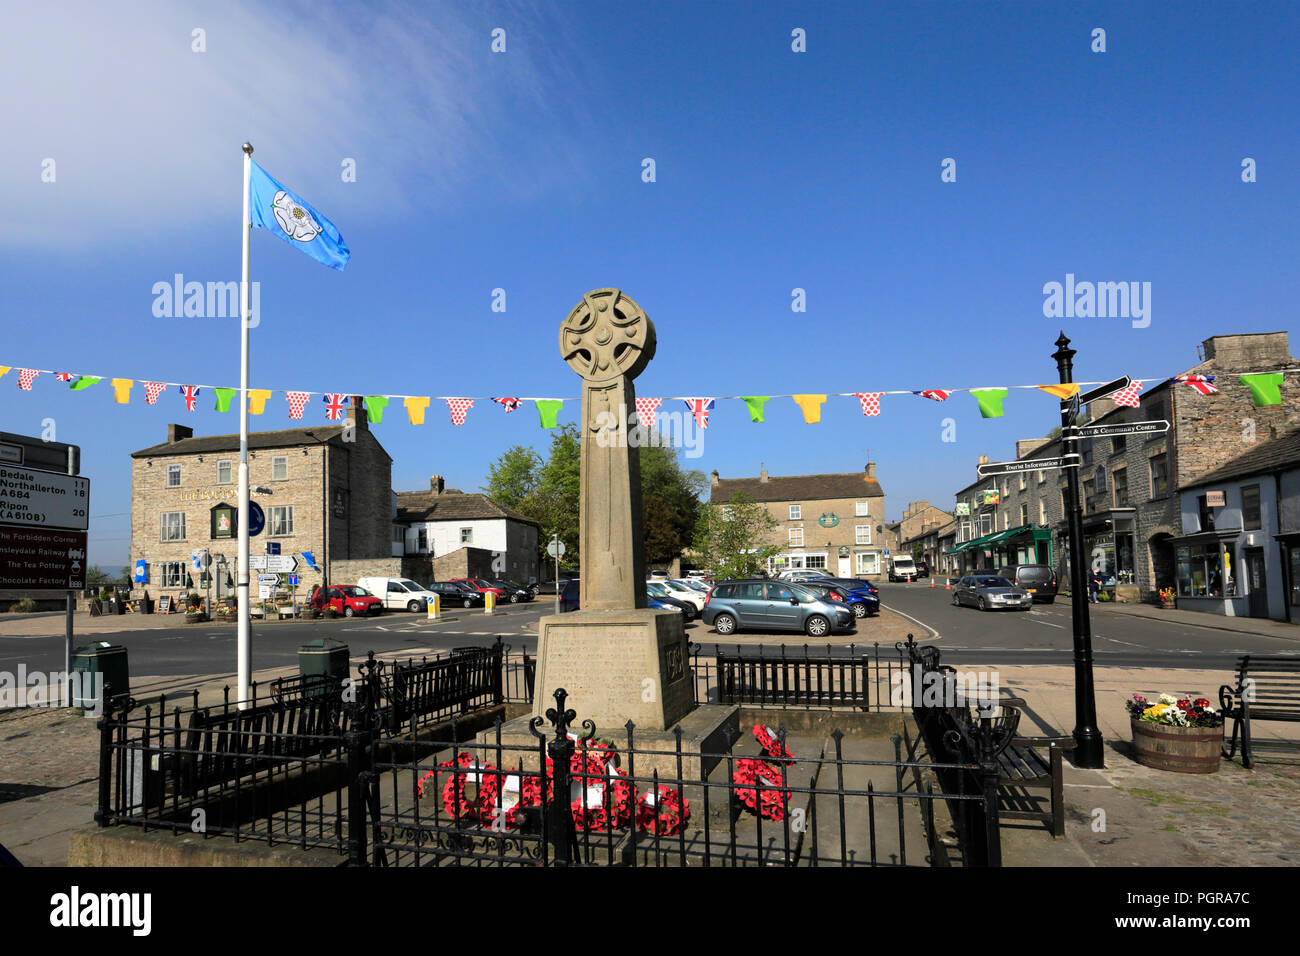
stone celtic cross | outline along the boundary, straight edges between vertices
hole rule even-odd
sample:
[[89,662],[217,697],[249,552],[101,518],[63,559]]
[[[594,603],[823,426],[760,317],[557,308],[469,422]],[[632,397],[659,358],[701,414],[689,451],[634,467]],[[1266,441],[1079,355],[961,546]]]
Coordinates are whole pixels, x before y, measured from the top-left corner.
[[618,290],[606,288],[588,292],[561,325],[559,342],[562,358],[582,377],[580,519],[581,606],[584,611],[645,608],[645,577],[638,448],[627,441],[628,418],[635,405],[633,379],[643,371],[655,353],[655,328],[643,309]]

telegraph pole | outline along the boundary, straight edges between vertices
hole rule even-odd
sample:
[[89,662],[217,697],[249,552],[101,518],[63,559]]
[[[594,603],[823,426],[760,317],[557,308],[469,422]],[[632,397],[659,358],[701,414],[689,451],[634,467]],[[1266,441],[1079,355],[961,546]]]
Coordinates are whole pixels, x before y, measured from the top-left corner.
[[[1062,455],[1066,460],[1067,496],[1066,518],[1068,525],[1073,634],[1076,724],[1072,734],[1075,741],[1074,762],[1079,768],[1098,769],[1104,768],[1104,741],[1097,726],[1091,633],[1080,496],[1079,468],[1081,461],[1077,425],[1080,402],[1077,394],[1061,403]],[[1060,384],[1072,384],[1072,360],[1077,351],[1069,348],[1070,341],[1062,331],[1056,343],[1057,351],[1051,356],[1057,361]]]

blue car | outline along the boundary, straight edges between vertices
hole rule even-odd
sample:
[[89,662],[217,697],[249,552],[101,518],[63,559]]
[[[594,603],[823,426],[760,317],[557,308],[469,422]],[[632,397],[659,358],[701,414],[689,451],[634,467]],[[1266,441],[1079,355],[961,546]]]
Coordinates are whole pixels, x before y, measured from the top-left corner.
[[878,588],[868,580],[855,578],[832,578],[821,583],[836,585],[850,591],[858,590],[862,590],[874,595],[878,595]]
[[880,606],[878,594],[869,592],[864,589],[852,589],[834,584],[810,581],[801,583],[818,593],[827,600],[844,602],[858,619],[878,614]]

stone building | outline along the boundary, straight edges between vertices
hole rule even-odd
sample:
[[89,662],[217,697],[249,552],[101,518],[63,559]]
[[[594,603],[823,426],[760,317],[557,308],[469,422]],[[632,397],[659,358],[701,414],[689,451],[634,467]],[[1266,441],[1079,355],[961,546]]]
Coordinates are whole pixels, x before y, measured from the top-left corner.
[[886,573],[885,553],[890,540],[886,535],[884,516],[885,496],[871,462],[859,473],[788,476],[770,476],[765,468],[757,478],[722,479],[716,470],[711,475],[710,503],[725,506],[736,492],[744,492],[750,499],[764,505],[778,525],[773,542],[783,549],[770,563],[770,573],[797,568],[820,568],[840,576],[877,577]]
[[[901,519],[888,526],[896,543],[897,553],[916,556],[919,552],[921,558],[926,561],[932,569],[939,567],[933,549],[937,539],[931,532],[951,522],[953,515],[932,505],[927,500],[909,503]],[[932,539],[927,550],[927,537]]]
[[443,476],[433,475],[428,491],[397,492],[397,511],[394,520],[393,552],[410,558],[422,555],[429,563],[428,580],[445,580],[458,577],[502,578],[526,585],[539,579],[539,526],[537,522],[494,501],[486,495],[445,488]]
[[[249,433],[249,485],[269,488],[272,494],[252,493],[251,498],[265,512],[265,530],[250,539],[250,554],[265,554],[269,543],[279,544],[282,555],[297,554],[300,593],[315,584],[348,580],[331,572],[340,562],[390,554],[394,507],[391,485],[391,458],[369,430],[366,414],[356,415],[355,401],[344,424]],[[196,437],[188,426],[168,425],[167,442],[132,452],[131,563],[146,579],[135,584],[136,597],[147,590],[151,597],[204,589],[210,582],[216,598],[231,592],[237,579],[239,435]],[[212,554],[212,581],[194,564],[193,555],[206,549]],[[311,554],[318,570],[310,568],[302,554]]]
[[[1214,336],[1201,343],[1201,362],[1180,375],[1214,375],[1218,393],[1204,396],[1185,383],[1169,379],[1142,390],[1139,408],[1117,407],[1110,398],[1093,402],[1086,415],[1092,425],[1164,420],[1171,424],[1168,432],[1082,440],[1080,478],[1085,548],[1091,567],[1100,573],[1111,596],[1121,600],[1154,600],[1160,588],[1175,586],[1175,540],[1183,534],[1182,504],[1176,489],[1190,485],[1252,446],[1300,426],[1300,386],[1293,375],[1282,383],[1282,405],[1256,408],[1239,374],[1295,368],[1297,360],[1290,355],[1287,332]],[[958,536],[951,553],[960,560],[962,571],[1029,562],[1051,564],[1064,584],[1068,579],[1068,550],[1065,546],[1065,473],[1057,469],[977,480],[956,493]],[[1034,439],[1017,443],[1017,460],[1060,456],[1060,439]]]

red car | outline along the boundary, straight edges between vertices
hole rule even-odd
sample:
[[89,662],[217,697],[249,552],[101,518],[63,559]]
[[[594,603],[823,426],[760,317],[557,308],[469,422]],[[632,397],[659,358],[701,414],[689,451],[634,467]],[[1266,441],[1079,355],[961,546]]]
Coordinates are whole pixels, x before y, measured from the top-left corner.
[[467,585],[486,595],[489,592],[494,594],[496,603],[500,604],[503,600],[508,602],[510,596],[505,589],[496,586],[486,579],[462,578],[464,579],[449,579],[454,583]]
[[310,604],[320,610],[327,606],[332,607],[335,612],[347,617],[370,614],[380,614],[383,610],[383,601],[360,586],[353,585],[334,585],[323,588],[317,585],[311,594]]

